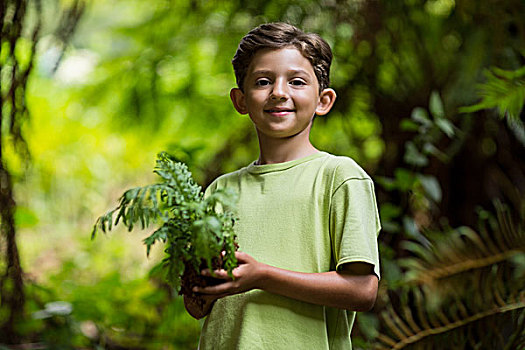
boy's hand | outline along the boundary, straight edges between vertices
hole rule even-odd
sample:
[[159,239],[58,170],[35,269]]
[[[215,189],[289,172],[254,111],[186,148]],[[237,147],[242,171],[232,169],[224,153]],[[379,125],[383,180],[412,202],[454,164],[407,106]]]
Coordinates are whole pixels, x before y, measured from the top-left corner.
[[226,281],[215,286],[198,287],[194,287],[192,291],[205,295],[212,295],[218,298],[229,295],[237,294],[258,288],[258,283],[262,277],[265,265],[257,261],[249,255],[243,252],[236,252],[235,254],[239,266],[232,270],[233,280],[224,269],[215,270],[213,276],[209,269],[206,269],[201,272],[202,275],[224,280]]
[[232,271],[234,279],[230,278],[225,270],[216,270],[213,276],[209,270],[203,270],[201,274],[224,280],[224,283],[212,286],[200,287],[194,287],[193,291],[202,295],[212,296],[216,299],[229,295],[237,294],[254,289],[258,289],[298,300],[315,304],[357,311],[367,311],[371,309],[376,299],[378,286],[378,278],[373,272],[373,265],[362,262],[344,264],[341,271],[332,271],[316,273],[309,273],[292,271],[264,264],[257,261],[248,254],[241,252],[236,252],[236,256],[239,266]]

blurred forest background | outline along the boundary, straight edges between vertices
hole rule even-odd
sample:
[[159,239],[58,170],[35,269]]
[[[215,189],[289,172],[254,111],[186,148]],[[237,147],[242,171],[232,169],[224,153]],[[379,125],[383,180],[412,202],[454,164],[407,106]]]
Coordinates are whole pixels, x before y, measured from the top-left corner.
[[240,38],[253,27],[267,21],[286,21],[322,35],[334,50],[332,80],[339,97],[331,114],[315,120],[311,140],[319,149],[356,159],[375,180],[383,229],[380,238],[382,277],[377,304],[371,312],[359,314],[352,334],[356,349],[380,348],[457,349],[525,349],[525,127],[525,3],[521,0],[407,0],[385,1],[333,0],[229,0],[111,0],[0,0],[1,49],[0,240],[0,349],[196,349],[200,324],[186,314],[181,301],[154,271],[164,254],[160,245],[147,260],[141,240],[149,233],[117,231],[90,241],[90,232],[97,217],[113,207],[123,190],[152,182],[155,155],[164,149],[188,164],[198,182],[204,187],[220,174],[242,167],[257,158],[256,137],[248,118],[236,114],[227,96],[235,81],[230,62]]

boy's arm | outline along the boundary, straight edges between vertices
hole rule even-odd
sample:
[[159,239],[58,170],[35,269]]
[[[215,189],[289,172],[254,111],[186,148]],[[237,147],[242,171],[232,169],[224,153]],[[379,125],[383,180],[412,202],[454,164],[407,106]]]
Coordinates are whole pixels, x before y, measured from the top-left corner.
[[[321,273],[308,273],[296,272],[270,266],[259,262],[249,255],[238,251],[236,255],[240,266],[233,270],[234,279],[229,278],[227,272],[223,270],[214,271],[215,277],[226,280],[225,283],[201,288],[196,287],[193,291],[207,295],[220,295],[219,297],[245,292],[254,289],[260,289],[272,293],[315,304],[357,311],[366,311],[372,308],[375,302],[378,286],[378,278],[373,272],[373,265],[358,262],[345,264],[340,272],[333,271]],[[211,276],[210,271],[204,269],[203,274]]]

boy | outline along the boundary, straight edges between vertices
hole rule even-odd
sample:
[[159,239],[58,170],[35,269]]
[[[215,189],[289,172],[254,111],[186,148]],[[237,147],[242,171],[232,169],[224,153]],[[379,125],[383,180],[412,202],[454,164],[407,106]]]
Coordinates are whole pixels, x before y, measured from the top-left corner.
[[[332,56],[329,45],[316,34],[307,34],[291,25],[283,23],[269,23],[255,28],[242,39],[232,62],[234,67],[238,87],[231,90],[230,96],[236,110],[242,114],[248,114],[254,124],[259,141],[260,153],[257,161],[235,172],[221,176],[212,183],[207,191],[230,186],[239,193],[237,231],[240,252],[236,253],[239,265],[233,272],[233,281],[224,270],[214,271],[216,277],[225,280],[222,284],[193,289],[207,302],[202,317],[211,310],[203,325],[199,348],[207,349],[351,349],[350,334],[356,311],[369,310],[374,304],[378,288],[379,268],[377,237],[380,227],[372,180],[351,158],[334,156],[317,150],[310,142],[309,135],[314,116],[328,113],[337,97],[335,91],[329,88],[329,72]],[[204,269],[203,274],[210,276],[211,272]]]

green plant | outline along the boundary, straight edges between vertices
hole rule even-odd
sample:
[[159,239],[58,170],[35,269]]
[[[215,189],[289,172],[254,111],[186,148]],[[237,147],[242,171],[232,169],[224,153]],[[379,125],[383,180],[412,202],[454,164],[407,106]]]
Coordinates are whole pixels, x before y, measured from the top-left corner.
[[148,256],[152,245],[159,241],[167,243],[165,251],[167,255],[163,261],[168,283],[181,294],[192,296],[191,287],[196,284],[200,285],[211,282],[202,279],[198,272],[205,267],[212,269],[220,267],[225,269],[230,273],[237,265],[235,254],[237,246],[233,229],[235,218],[234,210],[236,197],[235,193],[227,190],[218,190],[205,196],[193,179],[191,173],[185,164],[174,161],[169,154],[163,152],[158,155],[154,172],[162,178],[161,182],[128,190],[122,195],[118,207],[99,217],[93,228],[92,239],[100,229],[105,233],[121,222],[131,231],[139,222],[143,230],[153,223],[160,225],[149,237],[144,239]]
[[496,201],[496,217],[487,211],[480,211],[479,233],[467,227],[461,227],[445,234],[438,232],[430,236],[427,245],[412,241],[403,241],[403,247],[412,255],[398,262],[406,269],[403,287],[388,291],[389,295],[384,302],[387,306],[380,316],[381,329],[375,344],[376,349],[432,349],[442,342],[447,342],[447,347],[457,349],[522,349],[525,343],[525,234],[522,215],[517,223],[513,220],[507,207]]
[[522,66],[515,70],[504,70],[497,67],[493,67],[484,70],[486,81],[478,85],[479,94],[481,101],[474,105],[462,107],[458,110],[463,113],[470,113],[485,109],[496,109],[497,115],[501,118],[506,118],[510,120],[519,120],[521,111],[525,102],[525,66]]
[[525,146],[525,126],[523,121],[521,115],[525,102],[525,65],[519,68],[511,71],[501,69],[497,67],[493,67],[484,70],[486,81],[478,85],[480,102],[470,106],[465,106],[458,109],[462,113],[471,113],[486,109],[495,111],[495,114],[501,119],[505,119],[508,126],[522,146]]

